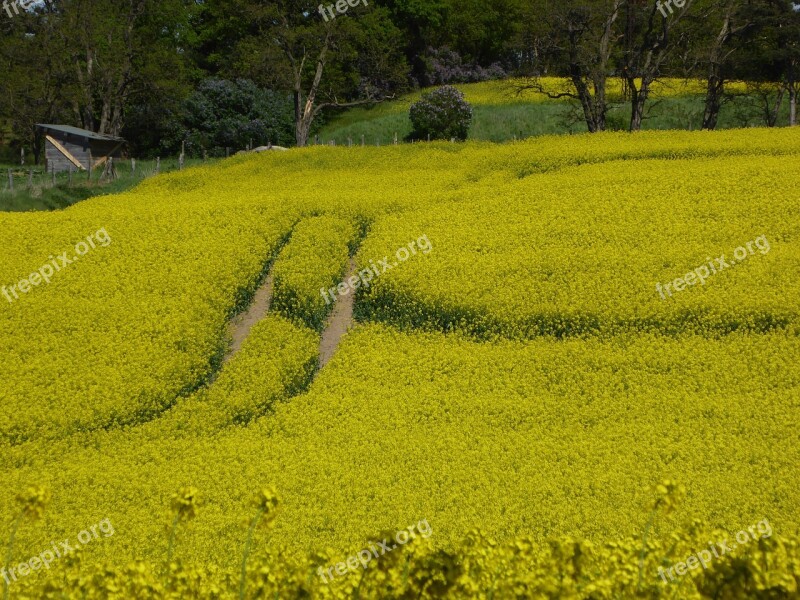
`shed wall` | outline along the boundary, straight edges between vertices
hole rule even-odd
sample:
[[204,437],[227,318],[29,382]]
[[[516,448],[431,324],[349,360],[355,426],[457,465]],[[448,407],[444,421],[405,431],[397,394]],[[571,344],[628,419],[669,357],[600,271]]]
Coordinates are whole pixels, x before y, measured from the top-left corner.
[[[89,140],[78,136],[53,132],[47,133],[68,150],[80,163],[87,170],[89,166],[89,151],[94,162],[108,154],[120,143],[112,141]],[[46,139],[45,144],[46,167],[48,171],[62,172],[67,171],[71,168],[76,169],[72,162],[59,151],[50,141]],[[122,157],[122,145],[110,155],[117,159]]]

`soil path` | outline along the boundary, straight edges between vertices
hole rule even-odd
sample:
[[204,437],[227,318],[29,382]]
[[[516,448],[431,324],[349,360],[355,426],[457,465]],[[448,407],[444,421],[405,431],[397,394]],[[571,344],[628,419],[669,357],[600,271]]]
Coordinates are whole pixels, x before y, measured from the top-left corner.
[[[253,327],[266,316],[269,311],[272,302],[274,278],[271,269],[265,280],[255,293],[252,301],[247,310],[233,318],[228,325],[228,332],[233,343],[223,359],[223,364],[227,363],[241,348],[243,343]],[[342,338],[353,324],[354,294],[338,295],[332,313],[327,321],[321,337],[319,352],[319,368],[322,369],[329,361],[335,353]],[[355,274],[356,268],[356,259],[350,258],[345,280]]]
[[228,332],[232,339],[232,345],[223,359],[223,364],[230,360],[240,349],[253,326],[265,317],[269,310],[271,304],[273,292],[273,273],[271,269],[265,280],[255,293],[252,301],[247,310],[233,318],[228,325]]
[[[331,315],[324,329],[321,339],[319,357],[319,369],[323,368],[333,356],[343,336],[351,328],[353,321],[354,295],[352,290],[348,295],[338,295]],[[351,257],[345,281],[354,275],[356,270],[356,260]]]

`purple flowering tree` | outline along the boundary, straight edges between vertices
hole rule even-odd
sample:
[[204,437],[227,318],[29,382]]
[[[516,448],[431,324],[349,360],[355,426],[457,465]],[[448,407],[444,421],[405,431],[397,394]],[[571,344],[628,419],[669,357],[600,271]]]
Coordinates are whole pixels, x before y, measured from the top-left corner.
[[413,130],[409,137],[413,139],[424,140],[428,138],[448,140],[454,138],[460,141],[466,141],[473,114],[471,105],[465,100],[463,93],[451,86],[443,86],[431,92],[423,94],[422,98],[411,106],[410,115]]

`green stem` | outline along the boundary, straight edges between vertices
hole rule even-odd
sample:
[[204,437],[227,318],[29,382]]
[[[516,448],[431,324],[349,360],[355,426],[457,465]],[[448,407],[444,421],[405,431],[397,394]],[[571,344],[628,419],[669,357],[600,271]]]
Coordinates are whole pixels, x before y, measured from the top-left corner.
[[170,566],[177,526],[180,519],[180,514],[176,514],[172,524],[169,541],[168,548],[167,560],[166,565],[169,573]]
[[647,523],[643,532],[642,543],[639,560],[639,568],[637,586],[637,591],[641,590],[642,577],[643,575],[644,559],[646,551],[646,544],[650,529],[653,523],[658,510],[658,504],[651,513]]
[[366,567],[365,565],[362,569],[361,577],[360,577],[358,585],[354,593],[355,597],[354,600],[360,600],[360,590],[366,574]]
[[[23,513],[20,513],[15,520],[9,540],[4,567],[7,569],[10,565],[13,554],[13,547],[16,535],[22,520]],[[3,600],[7,600],[9,593],[9,582],[4,577],[4,589]]]
[[254,531],[263,514],[264,510],[260,509],[254,517],[250,525],[248,536],[243,556],[242,566],[240,580],[239,600],[244,600],[245,596],[246,580],[246,569],[247,563],[251,549],[253,536]]

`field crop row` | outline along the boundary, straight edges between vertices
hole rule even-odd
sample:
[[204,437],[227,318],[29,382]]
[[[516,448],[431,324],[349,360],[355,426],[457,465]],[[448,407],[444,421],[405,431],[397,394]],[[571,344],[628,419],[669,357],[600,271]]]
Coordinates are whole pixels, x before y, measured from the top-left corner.
[[[60,442],[15,449],[3,458],[18,468],[0,474],[1,489],[18,490],[35,481],[55,491],[44,525],[20,532],[20,547],[31,551],[53,537],[108,516],[119,533],[96,551],[108,556],[157,560],[164,550],[161,536],[168,498],[179,486],[196,486],[208,505],[181,541],[181,556],[234,569],[248,496],[261,486],[274,485],[284,500],[271,539],[290,554],[299,556],[311,548],[331,547],[340,552],[356,551],[375,532],[427,518],[435,532],[437,547],[451,547],[477,523],[500,540],[528,534],[539,541],[568,534],[596,542],[642,532],[652,485],[666,478],[681,481],[688,490],[683,504],[659,528],[658,537],[689,526],[696,517],[723,529],[768,518],[778,534],[795,535],[800,499],[792,474],[800,462],[796,425],[800,412],[800,337],[781,332],[759,335],[733,334],[717,341],[700,337],[621,336],[611,341],[585,340],[478,343],[440,334],[405,334],[381,325],[356,328],[308,391],[286,402],[276,401],[290,392],[288,373],[297,373],[314,348],[302,332],[279,322],[263,325],[258,341],[233,358],[242,362],[220,377],[221,389],[203,393],[154,422],[130,431],[88,433]],[[246,396],[248,404],[271,397],[269,413],[243,427],[207,427],[209,409]],[[0,514],[11,514],[12,496],[0,498]],[[272,356],[292,351],[292,363]],[[195,423],[209,434],[191,435]]]
[[285,316],[295,319],[313,329],[321,332],[326,318],[332,309],[333,303],[329,296],[327,303],[321,292],[340,282],[345,275],[350,255],[355,251],[360,232],[352,222],[331,216],[320,216],[303,221],[294,229],[292,240],[282,252],[274,268],[275,283],[273,301],[274,308]]
[[[384,275],[359,301],[359,314],[398,324],[423,325],[446,330],[462,325],[473,333],[521,337],[639,328],[669,331],[767,330],[794,322],[797,312],[797,245],[798,131],[755,130],[718,133],[657,133],[551,138],[507,146],[435,144],[424,148],[345,149],[315,148],[299,153],[233,159],[221,167],[194,169],[147,181],[130,194],[96,199],[59,214],[0,214],[9,255],[0,265],[0,285],[12,285],[102,227],[112,243],[96,248],[11,304],[0,299],[0,377],[9,383],[0,389],[0,438],[6,445],[87,430],[131,425],[151,419],[212,375],[224,350],[224,320],[242,306],[298,221],[321,212],[354,223],[372,223],[358,260],[376,260],[425,233],[437,249],[424,261],[411,261]],[[668,282],[762,234],[770,241],[771,250],[667,301],[660,299],[654,284]],[[349,233],[331,236],[342,248],[351,241]],[[268,193],[256,184],[267,176],[272,183]],[[370,170],[358,168],[361,160],[370,160]],[[577,177],[593,184],[576,186]],[[391,314],[381,311],[392,300]]]
[[[384,256],[414,232],[425,231],[437,249],[425,262],[411,262],[379,279],[362,297],[361,316],[407,327],[465,331],[482,336],[503,336],[523,339],[543,335],[611,334],[621,331],[695,332],[715,335],[739,330],[764,331],[796,324],[800,309],[800,224],[800,156],[781,157],[680,160],[646,160],[610,163],[574,167],[546,175],[533,175],[501,187],[502,193],[491,194],[479,184],[449,204],[378,219],[360,252],[358,261]],[[673,282],[690,272],[692,284],[672,288]]]

